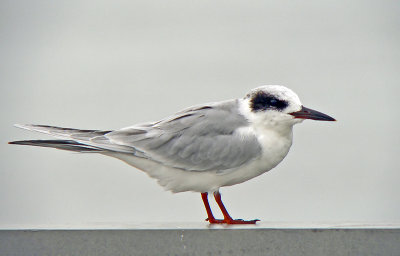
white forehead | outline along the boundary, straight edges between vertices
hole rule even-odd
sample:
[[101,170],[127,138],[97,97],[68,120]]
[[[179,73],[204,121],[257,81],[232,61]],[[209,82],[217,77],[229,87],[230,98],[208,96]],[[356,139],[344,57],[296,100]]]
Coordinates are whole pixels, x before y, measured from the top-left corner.
[[287,101],[292,104],[298,105],[302,105],[300,100],[297,94],[290,89],[284,86],[278,85],[264,85],[251,90],[250,95],[252,95],[260,91],[262,91],[271,95],[274,95],[276,98]]

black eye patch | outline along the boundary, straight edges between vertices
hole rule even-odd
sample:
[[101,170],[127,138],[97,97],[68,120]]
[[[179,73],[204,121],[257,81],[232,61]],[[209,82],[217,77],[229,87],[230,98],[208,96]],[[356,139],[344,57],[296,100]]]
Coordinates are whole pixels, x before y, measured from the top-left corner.
[[288,106],[288,102],[278,99],[274,96],[263,92],[259,92],[252,96],[250,102],[250,106],[253,112],[265,110],[270,109],[274,109],[280,111],[281,111]]

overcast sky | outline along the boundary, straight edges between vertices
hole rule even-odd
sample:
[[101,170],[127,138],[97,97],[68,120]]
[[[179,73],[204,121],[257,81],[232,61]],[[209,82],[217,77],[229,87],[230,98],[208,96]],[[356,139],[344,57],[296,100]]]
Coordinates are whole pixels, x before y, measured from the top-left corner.
[[7,141],[48,137],[12,127],[13,123],[35,123],[89,129],[115,129],[143,122],[157,120],[191,105],[242,97],[252,88],[266,84],[281,84],[295,90],[305,106],[327,113],[339,121],[334,123],[306,121],[294,128],[294,143],[286,159],[272,171],[242,184],[222,189],[223,199],[233,218],[258,218],[266,222],[400,222],[399,121],[400,69],[400,6],[397,1],[187,1],[183,0],[169,1],[4,1],[0,2],[0,105],[1,117],[0,154],[0,227],[71,224],[83,227],[91,223],[132,223],[155,222],[202,222],[207,217],[199,193],[172,194],[166,191],[144,173],[117,160],[94,154],[79,154],[49,149],[7,145]]

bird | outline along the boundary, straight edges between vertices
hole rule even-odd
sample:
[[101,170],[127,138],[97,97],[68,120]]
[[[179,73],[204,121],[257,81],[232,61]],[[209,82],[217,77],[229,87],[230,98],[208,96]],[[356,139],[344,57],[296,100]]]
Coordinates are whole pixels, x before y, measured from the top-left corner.
[[[156,122],[143,123],[116,130],[91,130],[67,128],[45,125],[14,125],[17,127],[50,135],[57,138],[50,140],[25,140],[8,142],[11,144],[47,147],[76,152],[89,153],[96,153],[116,158],[146,173],[166,189],[175,193],[190,191],[200,193],[207,215],[207,220],[210,224],[256,224],[259,219],[248,220],[233,219],[222,202],[220,188],[235,185],[249,180],[269,171],[275,167],[286,157],[292,144],[293,126],[307,119],[325,121],[337,121],[330,116],[303,106],[297,94],[290,89],[280,85],[265,85],[253,89],[241,98],[192,106]],[[209,194],[212,194],[223,215],[222,219],[215,218],[210,207],[208,199]]]

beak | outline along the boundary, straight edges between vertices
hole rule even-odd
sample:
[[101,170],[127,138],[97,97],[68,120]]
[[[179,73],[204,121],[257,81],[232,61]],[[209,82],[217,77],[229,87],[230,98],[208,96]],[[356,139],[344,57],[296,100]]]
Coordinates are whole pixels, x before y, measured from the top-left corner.
[[294,112],[290,113],[288,113],[296,118],[305,119],[319,120],[324,121],[336,121],[335,119],[323,113],[302,106],[301,110],[299,111]]

